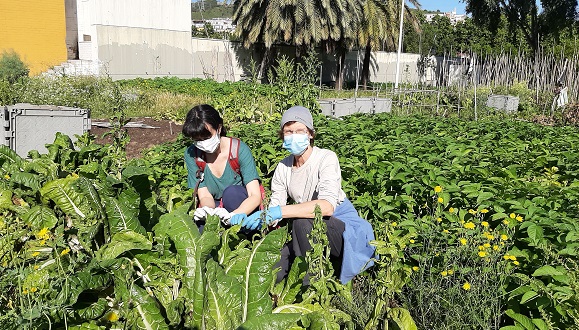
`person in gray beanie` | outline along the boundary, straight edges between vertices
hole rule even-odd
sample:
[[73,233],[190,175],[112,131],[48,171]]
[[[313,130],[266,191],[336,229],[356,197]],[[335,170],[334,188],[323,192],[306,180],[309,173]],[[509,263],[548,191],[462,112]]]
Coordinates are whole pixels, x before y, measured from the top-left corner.
[[314,146],[315,130],[310,110],[302,106],[294,106],[284,112],[281,119],[279,135],[283,142],[283,148],[291,153],[277,165],[271,183],[271,199],[267,210],[254,212],[241,225],[252,230],[261,228],[264,218],[267,225],[283,225],[287,222],[291,223],[291,240],[281,251],[281,259],[277,267],[281,267],[277,277],[278,283],[288,274],[292,260],[298,256],[304,256],[311,247],[307,236],[312,231],[315,206],[319,205],[327,227],[327,235],[330,247],[331,259],[342,283],[347,283],[357,274],[371,266],[375,248],[368,243],[375,238],[372,227],[365,219],[360,217],[341,187],[341,171],[337,155],[332,151]]

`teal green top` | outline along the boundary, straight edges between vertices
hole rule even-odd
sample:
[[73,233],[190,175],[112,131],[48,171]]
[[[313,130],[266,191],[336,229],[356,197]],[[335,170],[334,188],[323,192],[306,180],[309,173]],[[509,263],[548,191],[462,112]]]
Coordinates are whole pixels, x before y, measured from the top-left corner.
[[[238,159],[241,176],[236,173],[231,167],[228,160],[223,175],[219,178],[215,176],[207,165],[205,167],[203,181],[199,184],[199,188],[207,187],[214,199],[221,199],[223,192],[228,186],[235,185],[241,185],[245,186],[250,182],[254,180],[259,180],[259,176],[256,168],[255,161],[250,149],[244,142],[240,141]],[[191,145],[186,149],[184,158],[188,173],[188,187],[194,189],[198,180],[196,177],[198,167],[195,161],[195,145]],[[198,155],[203,152],[198,151]]]

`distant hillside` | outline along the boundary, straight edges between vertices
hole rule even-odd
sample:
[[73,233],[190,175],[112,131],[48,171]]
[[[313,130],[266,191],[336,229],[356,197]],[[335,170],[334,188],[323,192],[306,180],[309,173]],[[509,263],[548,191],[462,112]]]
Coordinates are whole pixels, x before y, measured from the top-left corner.
[[233,14],[233,7],[230,5],[224,5],[214,0],[192,2],[191,5],[192,19],[195,20],[205,19],[220,18],[231,18]]

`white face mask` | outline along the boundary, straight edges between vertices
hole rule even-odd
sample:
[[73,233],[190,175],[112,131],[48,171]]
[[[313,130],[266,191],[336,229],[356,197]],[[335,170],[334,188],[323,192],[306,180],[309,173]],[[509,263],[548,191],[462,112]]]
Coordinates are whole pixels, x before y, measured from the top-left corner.
[[220,144],[220,138],[218,134],[214,134],[211,138],[204,140],[195,142],[195,146],[200,150],[207,153],[213,153],[216,151]]

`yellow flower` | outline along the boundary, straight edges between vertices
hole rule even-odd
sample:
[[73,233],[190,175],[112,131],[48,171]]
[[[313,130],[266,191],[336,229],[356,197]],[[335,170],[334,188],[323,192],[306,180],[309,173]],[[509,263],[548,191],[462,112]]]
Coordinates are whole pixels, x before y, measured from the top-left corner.
[[439,193],[443,191],[441,190],[443,190],[441,186],[438,186],[434,187],[434,189],[435,193]]
[[451,269],[448,270],[448,275],[453,275],[454,271]]
[[471,209],[470,210],[469,208],[468,213],[473,214],[473,215],[477,213],[475,210]]
[[445,277],[448,275],[448,272],[446,271],[442,271],[441,274],[444,278]]
[[36,287],[32,287],[31,289],[30,287],[30,292],[33,293],[37,291],[37,288]]
[[508,236],[504,234],[503,234],[500,236],[501,240],[505,241],[508,240]]
[[4,174],[4,178],[8,180],[11,178],[10,175],[6,174],[5,176]]
[[519,262],[515,260],[514,262],[513,260],[513,264],[518,266],[519,264]]
[[494,252],[495,251],[499,250],[499,246],[498,245],[494,245],[493,248]]
[[110,313],[106,315],[106,319],[110,322],[117,322],[119,320],[119,316],[115,311],[111,311]]
[[471,287],[470,283],[466,282],[465,282],[462,287],[463,289],[467,291],[471,289]]
[[510,259],[510,255],[508,254],[506,254],[502,257],[506,260],[509,260]]
[[473,229],[475,228],[475,224],[473,222],[469,222],[465,224],[464,223],[464,227],[467,229]]
[[481,258],[486,256],[488,254],[484,251],[479,251],[478,254],[479,258],[480,256]]
[[45,240],[50,238],[49,232],[48,228],[44,227],[35,235],[38,239],[42,239]]
[[460,241],[460,242],[462,245],[466,245],[467,244],[467,240],[465,238],[461,238]]
[[522,222],[523,221],[523,217],[521,216],[517,216],[516,219],[517,221]]
[[440,197],[437,199],[438,203],[443,203],[444,199],[441,197]]
[[74,178],[78,178],[80,176],[76,173],[72,173],[72,177]]
[[448,211],[451,213],[454,213],[454,208],[452,207],[450,207]]
[[25,295],[29,293],[30,292],[26,289],[25,289],[21,292]]
[[513,213],[512,213],[508,216],[512,219],[515,219],[516,217],[517,216]]
[[502,221],[504,223],[502,224],[508,225],[509,223],[510,222],[506,219]]
[[489,240],[493,240],[494,238],[494,236],[489,233],[485,233],[484,237],[485,235],[485,239],[486,238]]
[[62,256],[63,256],[69,253],[71,251],[69,250],[71,249],[67,248],[63,250],[62,250],[60,254]]
[[481,222],[481,225],[484,227],[488,227],[489,225],[489,223],[485,221]]
[[38,252],[33,252],[32,255],[34,257],[38,256],[40,253],[41,252],[36,251]]
[[34,267],[34,270],[38,270],[39,268],[39,266],[38,265],[34,265],[33,269]]
[[442,218],[438,217],[440,218],[437,218],[438,223],[439,222],[442,222]]
[[412,270],[416,272],[417,270],[418,272],[419,268],[418,266],[414,266],[413,265]]
[[46,240],[41,240],[40,242],[39,240],[39,245],[41,245],[41,246],[46,244]]
[[487,209],[482,209],[480,212],[484,214],[488,213],[490,211]]
[[391,225],[392,227],[396,227],[397,226],[397,222],[392,222]]
[[445,229],[444,228],[443,233],[449,233],[449,231]]
[[513,261],[516,261],[516,256],[510,255],[509,254],[509,259]]
[[481,245],[477,247],[479,248],[478,249],[481,251],[485,250],[485,247]]
[[485,248],[489,248],[491,245],[489,243],[485,243],[484,246]]
[[415,240],[411,239],[408,241],[413,244],[414,242],[415,244]]

